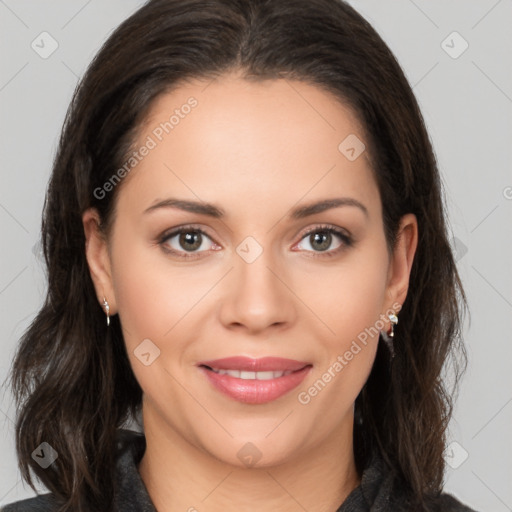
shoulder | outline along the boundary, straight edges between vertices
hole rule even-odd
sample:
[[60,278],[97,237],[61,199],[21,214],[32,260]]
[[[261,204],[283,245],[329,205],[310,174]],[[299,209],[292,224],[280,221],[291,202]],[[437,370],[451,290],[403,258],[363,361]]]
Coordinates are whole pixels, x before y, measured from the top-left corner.
[[[458,500],[456,497],[448,493],[443,492],[435,497],[426,498],[424,504],[424,510],[430,512],[479,512]],[[390,510],[404,512],[408,512],[412,510],[411,503],[402,495],[394,494],[393,499],[390,499],[391,505]]]
[[39,495],[35,497],[12,503],[0,508],[0,512],[56,512],[59,508],[58,504],[51,493]]
[[379,452],[373,452],[362,473],[361,483],[346,499],[337,512],[350,512],[372,510],[383,512],[409,512],[419,510],[431,512],[478,512],[461,502],[451,494],[443,492],[423,496],[421,506],[417,504],[412,496],[407,482],[401,478],[387,465]]
[[436,508],[432,509],[436,512],[478,512],[464,504],[452,495],[447,493],[442,493],[439,497],[436,504]]
[[[418,508],[412,501],[410,493],[406,491],[407,487],[406,483],[401,479],[397,478],[395,473],[390,470],[379,455],[376,455],[371,464],[367,476],[372,470],[371,477],[366,479],[366,487],[364,490],[365,497],[369,497],[375,495],[375,500],[370,503],[381,506],[380,510],[399,512],[409,512]],[[477,512],[477,511],[458,500],[454,495],[442,491],[438,493],[425,495],[422,510],[430,512]]]

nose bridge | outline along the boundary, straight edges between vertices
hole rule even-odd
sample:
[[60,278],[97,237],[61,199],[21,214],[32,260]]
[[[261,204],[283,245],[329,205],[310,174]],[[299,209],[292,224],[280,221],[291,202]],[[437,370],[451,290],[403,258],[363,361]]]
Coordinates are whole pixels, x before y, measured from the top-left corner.
[[293,302],[293,297],[280,280],[286,281],[286,276],[275,277],[281,273],[278,269],[282,267],[276,259],[270,247],[265,248],[252,237],[247,237],[237,247],[234,256],[234,268],[231,274],[230,284],[221,306],[221,319],[225,325],[242,325],[252,331],[262,330],[272,325],[281,325],[292,322],[295,317],[295,308]]

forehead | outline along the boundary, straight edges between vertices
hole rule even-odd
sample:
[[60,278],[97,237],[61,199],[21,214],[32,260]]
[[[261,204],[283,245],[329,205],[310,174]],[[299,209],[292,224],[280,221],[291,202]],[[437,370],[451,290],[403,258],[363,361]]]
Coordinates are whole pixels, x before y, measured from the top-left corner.
[[133,148],[149,147],[128,178],[139,191],[135,200],[168,193],[214,202],[229,201],[234,204],[237,195],[243,208],[249,208],[247,201],[262,201],[260,207],[278,196],[282,201],[296,203],[305,194],[311,201],[317,195],[357,195],[357,199],[370,201],[376,190],[367,152],[363,151],[357,159],[347,158],[347,140],[359,153],[365,140],[364,132],[354,112],[331,94],[316,86],[307,83],[285,79],[258,81],[249,81],[230,73],[213,80],[198,80],[184,83],[153,101]]

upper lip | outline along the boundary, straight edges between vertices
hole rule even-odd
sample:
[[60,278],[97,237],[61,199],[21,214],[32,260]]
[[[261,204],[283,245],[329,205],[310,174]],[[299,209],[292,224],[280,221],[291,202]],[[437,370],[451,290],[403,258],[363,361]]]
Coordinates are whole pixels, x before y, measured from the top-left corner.
[[207,366],[216,369],[237,370],[258,372],[259,371],[293,371],[300,370],[311,363],[277,357],[266,357],[255,359],[244,356],[235,356],[219,359],[199,362],[198,366]]

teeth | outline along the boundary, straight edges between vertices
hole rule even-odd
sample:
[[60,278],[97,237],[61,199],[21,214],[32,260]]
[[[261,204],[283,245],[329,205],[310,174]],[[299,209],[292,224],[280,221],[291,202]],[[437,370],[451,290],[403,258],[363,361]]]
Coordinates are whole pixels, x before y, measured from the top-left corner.
[[269,380],[281,377],[292,373],[292,371],[261,371],[257,372],[237,370],[216,369],[212,368],[213,372],[223,375],[228,375],[232,377],[247,380]]

